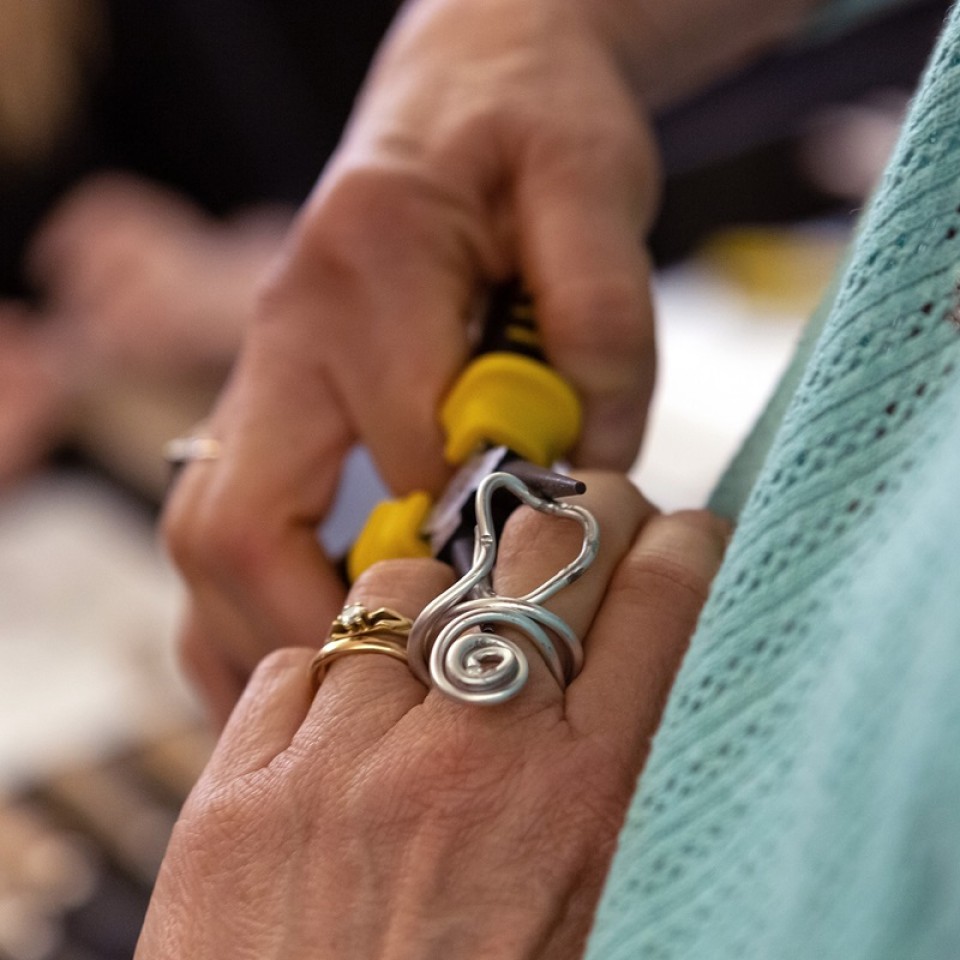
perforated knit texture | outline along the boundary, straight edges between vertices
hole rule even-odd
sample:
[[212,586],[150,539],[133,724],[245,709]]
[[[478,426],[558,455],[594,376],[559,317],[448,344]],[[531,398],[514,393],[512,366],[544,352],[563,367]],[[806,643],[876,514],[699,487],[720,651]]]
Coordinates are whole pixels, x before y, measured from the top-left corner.
[[[865,218],[829,311],[751,495],[678,679],[623,833],[588,952],[590,960],[702,958],[923,960],[960,957],[960,294],[960,17],[953,11],[920,87],[890,168]],[[736,502],[735,492],[721,490],[717,502]]]
[[876,16],[889,9],[911,5],[916,0],[827,0],[814,9],[807,32],[807,39],[822,40],[839,35],[860,21]]

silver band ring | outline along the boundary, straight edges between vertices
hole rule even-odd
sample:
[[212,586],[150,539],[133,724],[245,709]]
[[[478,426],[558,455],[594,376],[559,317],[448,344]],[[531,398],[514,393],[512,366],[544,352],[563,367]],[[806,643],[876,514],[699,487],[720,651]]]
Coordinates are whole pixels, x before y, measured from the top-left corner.
[[212,437],[199,435],[190,435],[172,439],[165,444],[163,454],[165,459],[174,469],[178,469],[192,462],[217,460],[221,457],[222,447],[220,441]]

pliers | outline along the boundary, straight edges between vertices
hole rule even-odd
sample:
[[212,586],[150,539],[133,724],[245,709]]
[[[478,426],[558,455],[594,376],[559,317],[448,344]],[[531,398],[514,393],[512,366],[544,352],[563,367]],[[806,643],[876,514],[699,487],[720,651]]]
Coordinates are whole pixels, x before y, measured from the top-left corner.
[[[497,471],[517,476],[537,496],[550,500],[583,494],[586,485],[553,469],[554,464],[569,451],[580,432],[581,410],[578,396],[562,377],[548,365],[541,349],[531,300],[516,279],[495,288],[491,294],[475,356],[452,387],[439,413],[446,438],[445,457],[459,468],[436,503],[423,491],[376,506],[347,558],[348,577],[354,581],[362,571],[380,559],[433,556],[450,563],[461,576],[472,564],[476,519],[475,496],[483,479]],[[494,526],[498,535],[518,501],[504,492],[493,501]]]

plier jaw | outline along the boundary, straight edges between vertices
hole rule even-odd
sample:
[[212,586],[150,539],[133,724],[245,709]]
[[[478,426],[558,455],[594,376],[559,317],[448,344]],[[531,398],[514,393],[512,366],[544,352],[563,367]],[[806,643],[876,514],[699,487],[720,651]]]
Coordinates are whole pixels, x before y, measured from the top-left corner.
[[[430,512],[422,532],[429,544],[433,556],[449,564],[461,575],[471,566],[473,560],[474,536],[477,523],[476,495],[484,478],[498,472],[507,473],[523,481],[536,496],[549,500],[583,494],[586,488],[584,483],[557,471],[541,467],[523,458],[506,446],[497,446],[478,452],[459,468]],[[494,528],[498,539],[510,515],[520,505],[517,499],[502,491],[495,495],[492,505]]]

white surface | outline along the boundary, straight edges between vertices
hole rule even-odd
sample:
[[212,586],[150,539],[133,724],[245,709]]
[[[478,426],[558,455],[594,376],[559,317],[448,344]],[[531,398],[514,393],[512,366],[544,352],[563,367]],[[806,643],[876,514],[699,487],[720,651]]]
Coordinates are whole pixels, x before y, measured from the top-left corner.
[[717,480],[762,410],[791,357],[805,319],[753,302],[703,267],[685,266],[666,273],[657,280],[654,293],[658,320],[659,356],[658,379],[644,449],[631,475],[648,498],[664,510],[703,506]]
[[171,641],[178,604],[178,586],[154,542],[148,521],[107,487],[93,481],[53,475],[38,477],[0,501],[0,785],[13,783],[34,772],[79,760],[126,738],[158,729],[191,709],[191,701],[175,672]]

